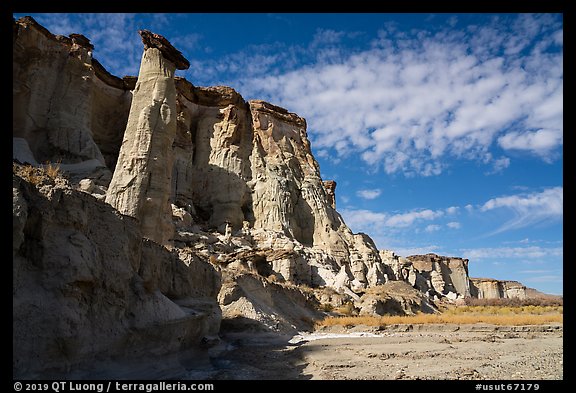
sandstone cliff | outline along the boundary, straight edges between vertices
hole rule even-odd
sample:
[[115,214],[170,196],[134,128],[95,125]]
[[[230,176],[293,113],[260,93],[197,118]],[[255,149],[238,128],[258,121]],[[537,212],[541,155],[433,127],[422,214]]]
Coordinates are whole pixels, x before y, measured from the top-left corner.
[[[82,192],[73,190],[61,176],[51,180],[42,170],[15,166],[13,183],[13,378],[42,378],[141,377],[145,375],[161,377],[166,370],[143,359],[153,352],[157,356],[180,354],[164,365],[174,373],[196,359],[208,358],[200,350],[202,341],[217,336],[221,312],[215,299],[220,287],[220,275],[210,263],[190,252],[184,256],[143,239],[136,220],[120,214],[110,206]],[[120,364],[133,363],[129,374]]]
[[506,281],[487,278],[470,278],[468,272],[468,259],[456,257],[441,256],[431,253],[424,255],[412,255],[405,258],[399,256],[390,250],[380,250],[380,256],[387,270],[386,279],[406,281],[415,288],[428,295],[431,300],[445,297],[452,300],[459,298],[473,297],[483,299],[513,298],[522,299],[528,297],[526,287],[517,281]]
[[420,272],[426,282],[418,288],[424,292],[433,291],[440,295],[446,295],[453,294],[453,296],[470,297],[470,286],[468,272],[468,259],[440,256],[433,254],[428,254],[424,255],[413,255],[406,258],[411,262],[413,267]]
[[66,37],[53,35],[28,16],[14,23],[13,52],[13,137],[24,139],[37,162],[60,162],[73,171],[89,172],[101,166],[113,171],[124,132],[131,100],[131,92],[122,80],[109,74],[92,56],[93,47],[87,38],[77,34]]
[[470,283],[471,295],[476,298],[483,299],[515,298],[520,299],[524,299],[528,297],[526,287],[517,281],[512,281],[500,280],[485,278],[471,278]]
[[313,285],[324,285],[363,288],[383,281],[383,276],[372,266],[381,262],[376,247],[368,237],[353,235],[333,206],[333,198],[322,182],[318,165],[311,152],[304,119],[283,109],[261,101],[245,102],[241,96],[229,87],[199,88],[184,80],[176,80],[179,93],[178,131],[175,141],[175,155],[173,193],[174,204],[195,214],[196,220],[222,230],[228,223],[232,232],[242,231],[254,240],[254,247],[290,248],[295,251],[292,260],[274,264],[273,269],[286,280]]

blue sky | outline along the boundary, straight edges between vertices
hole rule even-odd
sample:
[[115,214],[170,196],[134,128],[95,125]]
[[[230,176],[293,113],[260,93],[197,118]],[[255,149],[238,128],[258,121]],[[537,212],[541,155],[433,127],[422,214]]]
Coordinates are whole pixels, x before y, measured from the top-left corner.
[[95,44],[94,57],[116,76],[136,75],[143,48],[137,30],[144,28],[165,36],[192,62],[189,70],[178,72],[196,86],[229,85],[248,99],[263,99],[306,117],[313,151],[320,165],[323,179],[337,180],[337,208],[353,231],[369,233],[379,248],[393,249],[402,256],[426,252],[470,258],[470,276],[518,280],[526,285],[548,293],[562,294],[563,256],[563,22],[560,14],[31,14],[54,34],[82,33]]

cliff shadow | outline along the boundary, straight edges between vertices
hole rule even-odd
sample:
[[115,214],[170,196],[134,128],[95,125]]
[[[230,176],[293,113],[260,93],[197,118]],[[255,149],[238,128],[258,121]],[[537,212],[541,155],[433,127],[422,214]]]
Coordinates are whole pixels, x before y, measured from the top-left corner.
[[299,190],[294,208],[294,212],[290,218],[291,225],[294,238],[304,245],[309,246],[313,246],[314,240],[315,218],[312,208],[303,195],[301,190]]
[[221,335],[222,340],[220,344],[212,349],[210,360],[214,371],[211,379],[220,380],[301,380],[312,378],[304,374],[304,370],[307,365],[303,357],[303,352],[299,351],[299,346],[304,342],[292,343],[293,334],[284,334],[272,331],[262,323],[242,316],[238,316],[230,320],[223,320]]

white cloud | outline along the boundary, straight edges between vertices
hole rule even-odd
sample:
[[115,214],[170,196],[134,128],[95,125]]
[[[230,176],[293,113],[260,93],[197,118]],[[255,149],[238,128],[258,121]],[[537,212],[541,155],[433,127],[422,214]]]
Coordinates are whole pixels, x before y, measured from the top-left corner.
[[518,271],[518,273],[525,274],[544,274],[555,273],[558,271],[556,270],[541,269],[538,269],[534,270],[522,270]]
[[374,212],[369,210],[357,209],[345,209],[338,209],[347,224],[354,232],[363,232],[372,235],[377,232],[381,232],[381,228],[385,225],[388,215],[385,213]]
[[[293,45],[277,42],[249,46],[216,59],[203,60],[191,58],[191,69],[183,73],[194,84],[229,84],[248,98],[266,99],[304,117],[308,120],[309,136],[315,148],[338,159],[355,153],[374,169],[381,169],[388,173],[427,176],[439,175],[457,159],[477,160],[491,168],[488,173],[499,173],[511,164],[510,158],[488,154],[496,145],[507,151],[525,151],[550,161],[560,156],[559,149],[563,143],[563,36],[561,19],[553,15],[522,14],[495,17],[484,26],[466,26],[454,16],[441,31],[418,29],[402,31],[389,22],[371,42],[367,33],[319,29],[307,44]],[[137,74],[143,46],[137,33],[138,28],[157,28],[160,34],[170,25],[172,14],[44,14],[37,17],[40,23],[56,34],[79,32],[86,35],[95,45],[94,56],[112,73],[119,76]],[[199,34],[189,32],[167,38],[183,50],[194,48],[201,39]],[[457,22],[458,30],[451,28]]]
[[439,231],[441,228],[441,226],[436,224],[429,224],[431,225],[427,225],[424,230],[429,233]]
[[[536,276],[522,279],[524,282],[531,283],[553,282],[563,283],[563,276],[561,275],[544,275],[540,276]],[[562,289],[560,285],[560,290]]]
[[[562,26],[556,19],[547,16],[521,15],[504,23],[498,19],[489,25],[466,32],[447,30],[434,33],[425,31],[403,32],[388,28],[373,43],[371,48],[352,50],[347,53],[335,50],[329,62],[319,56],[314,63],[271,75],[256,74],[237,79],[243,93],[253,97],[264,97],[307,118],[310,136],[316,148],[334,152],[341,157],[358,152],[365,162],[388,173],[401,172],[407,175],[430,176],[440,174],[453,157],[478,160],[492,166],[494,174],[510,166],[510,158],[504,157],[486,159],[486,153],[497,143],[504,149],[521,149],[549,160],[555,149],[562,145],[563,87],[562,51],[553,49]],[[333,46],[341,40],[343,33],[327,30],[318,33],[314,42],[326,42]]]
[[179,50],[183,52],[185,51],[189,51],[193,50],[197,48],[202,39],[202,35],[198,33],[189,33],[181,36],[178,36],[171,38],[171,43]]
[[505,209],[514,211],[515,217],[507,222],[494,233],[498,233],[506,230],[515,229],[544,222],[561,220],[563,216],[563,187],[553,187],[540,192],[528,193],[494,198],[487,201],[480,207],[480,211],[485,212],[498,209]]
[[320,45],[330,44],[334,44],[339,43],[346,33],[342,31],[337,31],[330,29],[318,29],[315,34],[312,41],[311,46],[316,47]]
[[449,222],[445,225],[449,228],[454,229],[459,229],[461,226],[462,225],[458,222]]
[[439,210],[435,211],[428,209],[423,210],[415,211],[410,212],[392,215],[385,220],[384,225],[391,227],[407,227],[411,225],[418,220],[432,220],[441,217],[444,213]]
[[427,209],[395,214],[391,215],[383,212],[374,212],[369,210],[355,209],[341,209],[341,213],[348,225],[355,230],[370,233],[372,232],[365,229],[374,227],[379,228],[385,227],[392,228],[406,228],[418,221],[429,221],[444,216],[443,210],[433,210]]
[[[396,28],[394,23],[387,23],[374,39],[368,33],[319,29],[307,44],[289,45],[279,42],[248,46],[235,53],[208,60],[190,58],[192,67],[183,74],[195,85],[224,84],[233,86],[247,98],[266,99],[306,118],[308,122],[309,136],[315,148],[326,152],[337,159],[356,154],[375,169],[412,176],[434,176],[440,174],[457,159],[477,160],[493,168],[488,173],[498,173],[511,165],[508,157],[495,158],[488,152],[496,146],[509,150],[528,152],[550,161],[558,157],[563,141],[563,36],[561,19],[553,15],[522,14],[495,17],[482,27],[464,25],[456,16],[450,19],[444,30],[436,31],[417,29],[405,31]],[[175,14],[43,14],[36,18],[56,35],[78,32],[86,35],[95,45],[95,57],[112,73],[119,76],[136,74],[142,51],[138,28],[154,28],[161,34],[170,27],[171,18],[181,18]],[[198,33],[185,32],[180,36],[166,36],[182,50],[193,50],[202,38]]]
[[360,190],[356,192],[356,195],[364,199],[366,199],[370,200],[375,199],[381,195],[382,191],[379,189],[366,189],[364,190]]
[[501,259],[520,259],[524,260],[528,259],[532,260],[536,259],[557,258],[562,258],[563,254],[563,247],[553,247],[549,248],[537,246],[529,246],[527,247],[506,247],[486,248],[464,249],[460,250],[463,255],[470,260],[475,259],[479,260],[496,258]]
[[502,171],[510,166],[510,159],[507,157],[501,157],[501,158],[493,160],[492,165],[492,170],[487,172],[486,174],[494,174],[502,172]]
[[562,207],[563,197],[563,187],[553,187],[538,193],[533,193],[499,197],[488,200],[481,208],[482,211],[490,210],[502,207],[506,207],[520,210],[533,209],[544,209],[548,213],[554,215],[562,215],[563,205]]
[[395,249],[394,251],[397,255],[405,257],[412,255],[423,255],[434,252],[434,253],[445,254],[437,250],[441,248],[437,245],[427,245],[429,246],[415,247],[404,247]]
[[550,150],[555,148],[563,143],[562,129],[549,130],[551,129],[541,129],[533,132],[528,131],[524,132],[510,132],[498,138],[498,144],[503,148],[509,150],[527,150],[546,157],[549,153]]
[[446,214],[453,215],[459,212],[459,207],[455,206],[450,206],[452,207],[448,207],[445,211],[446,211]]

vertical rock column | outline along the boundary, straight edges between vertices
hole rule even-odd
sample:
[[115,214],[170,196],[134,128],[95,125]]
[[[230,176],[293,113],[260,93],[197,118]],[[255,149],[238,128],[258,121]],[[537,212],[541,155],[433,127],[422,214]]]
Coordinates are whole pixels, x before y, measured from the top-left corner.
[[172,223],[170,202],[173,155],[172,148],[177,126],[176,90],[174,77],[175,69],[187,69],[190,63],[163,37],[143,29],[140,33],[145,49],[142,59],[137,83],[133,92],[133,97],[127,124],[115,171],[106,196],[106,201],[122,213],[137,218],[144,236],[160,244],[168,245],[174,229]]

